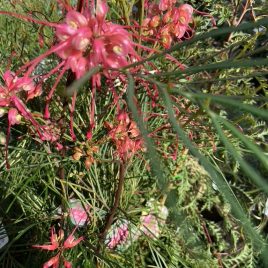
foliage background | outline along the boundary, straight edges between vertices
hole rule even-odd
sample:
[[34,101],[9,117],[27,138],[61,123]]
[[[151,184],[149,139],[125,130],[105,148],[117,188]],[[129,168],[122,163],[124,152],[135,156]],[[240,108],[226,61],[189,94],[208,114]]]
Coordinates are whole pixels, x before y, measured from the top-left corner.
[[[169,216],[159,238],[154,239],[143,236],[126,250],[110,251],[103,244],[99,253],[99,235],[104,224],[102,211],[108,212],[112,205],[119,174],[119,166],[114,156],[115,149],[112,143],[105,140],[107,133],[104,122],[114,122],[115,108],[111,104],[111,92],[103,90],[97,97],[97,123],[92,141],[86,144],[83,130],[86,126],[87,110],[90,98],[85,88],[79,93],[75,128],[79,139],[75,146],[87,150],[98,144],[98,152],[94,154],[95,161],[89,169],[85,169],[84,158],[79,161],[73,160],[74,144],[66,157],[62,157],[47,144],[42,144],[37,140],[33,140],[24,125],[13,127],[9,148],[10,170],[5,170],[4,147],[1,147],[0,178],[0,215],[10,240],[9,244],[1,250],[0,267],[39,267],[50,257],[45,253],[32,248],[32,244],[42,244],[47,241],[50,227],[63,220],[68,233],[73,227],[66,217],[61,218],[55,213],[59,206],[65,207],[69,198],[79,198],[83,203],[92,205],[91,223],[78,231],[87,238],[78,247],[68,252],[68,259],[73,261],[73,267],[95,267],[97,258],[99,267],[265,267],[265,260],[261,254],[265,246],[267,233],[267,149],[267,63],[267,20],[264,26],[252,26],[240,31],[224,33],[224,26],[235,26],[243,12],[244,1],[205,1],[187,1],[200,11],[211,12],[217,23],[219,33],[213,37],[210,17],[196,15],[194,19],[197,40],[183,43],[174,48],[172,55],[187,65],[187,76],[157,55],[152,61],[164,72],[159,75],[150,75],[137,74],[135,79],[144,78],[158,86],[161,100],[158,107],[152,106],[143,88],[131,83],[131,75],[125,97],[128,101],[135,90],[142,112],[160,114],[145,123],[149,133],[168,124],[174,127],[157,131],[147,149],[147,154],[141,153],[132,158],[127,168],[123,192],[115,220],[127,219],[137,226],[141,215],[146,209],[146,202],[153,198],[169,208]],[[50,30],[6,16],[0,16],[0,71],[2,75],[8,65],[14,69],[46,50],[50,44],[53,34]],[[14,5],[9,1],[1,1],[0,10],[10,10],[22,13],[33,11],[36,18],[57,21],[62,18],[57,11],[55,2],[19,1]],[[268,10],[266,1],[249,1],[249,10],[241,20],[240,27],[253,20],[253,14],[257,21],[266,17]],[[120,1],[110,1],[110,17],[118,22],[125,12]],[[51,57],[37,71],[41,73],[51,68],[58,59]],[[53,113],[64,113],[60,98],[54,98]],[[164,156],[172,150],[173,143],[177,145],[178,151],[176,161]],[[65,181],[59,179],[58,169],[62,165],[66,168]],[[6,133],[7,119],[2,117],[0,121],[0,131]],[[41,30],[44,35],[44,47],[40,48],[37,35]],[[30,104],[35,110],[41,112],[42,102],[34,101]],[[129,107],[137,121],[138,115],[130,100]],[[140,120],[138,124],[145,139],[144,123]],[[57,92],[61,96],[61,86]],[[66,134],[67,141],[72,139]]]

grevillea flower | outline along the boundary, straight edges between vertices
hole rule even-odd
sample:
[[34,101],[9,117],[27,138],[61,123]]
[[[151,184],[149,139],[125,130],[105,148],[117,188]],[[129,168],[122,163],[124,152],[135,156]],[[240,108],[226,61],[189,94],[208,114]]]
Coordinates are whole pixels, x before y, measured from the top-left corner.
[[3,113],[8,113],[8,126],[6,144],[6,164],[9,169],[8,158],[8,152],[7,148],[10,136],[11,126],[20,123],[22,117],[33,125],[41,140],[53,140],[53,135],[45,131],[41,125],[36,121],[31,113],[19,96],[25,94],[27,99],[28,100],[37,96],[41,94],[41,85],[35,85],[31,78],[26,76],[22,77],[18,77],[12,72],[9,70],[3,74],[4,85],[0,85],[0,106],[3,117]]
[[[97,73],[92,76],[92,106],[89,131],[86,136],[89,140],[92,135],[92,130],[94,127],[94,106],[95,96],[93,93],[96,87],[101,87],[101,74],[105,75],[108,79],[113,78],[119,73],[115,69],[120,68],[140,59],[134,49],[134,44],[129,33],[125,30],[123,26],[107,21],[106,16],[108,12],[108,6],[105,0],[99,0],[95,1],[91,1],[90,8],[89,7],[88,1],[81,1],[81,6],[77,11],[70,5],[69,1],[58,1],[61,7],[66,14],[64,22],[58,23],[47,22],[34,19],[33,17],[18,14],[11,12],[0,11],[0,14],[10,15],[18,18],[24,20],[55,28],[55,33],[57,40],[53,46],[46,52],[22,66],[16,73],[20,73],[27,69],[26,76],[30,76],[38,65],[41,62],[51,54],[57,54],[62,61],[41,79],[43,80],[54,74],[58,73],[57,77],[46,98],[46,104],[44,114],[45,120],[50,118],[49,106],[58,85],[66,72],[70,70],[75,74],[75,78],[79,78],[94,67],[102,67],[102,72]],[[72,98],[72,105],[70,109],[70,133],[74,141],[76,139],[73,128],[73,117],[75,109],[76,98],[75,93]],[[36,90],[29,93],[29,99],[40,93]]]
[[65,23],[59,24],[56,28],[56,35],[61,46],[56,52],[63,60],[66,60],[66,65],[75,73],[77,78],[81,77],[86,71],[93,67],[100,65],[104,68],[119,68],[128,64],[130,59],[128,55],[137,56],[133,48],[133,44],[130,37],[129,33],[120,25],[105,21],[105,18],[108,11],[108,7],[105,1],[98,0],[97,3],[95,16],[86,11],[83,14],[73,10],[69,11],[66,16]]
[[19,94],[24,93],[27,97],[28,100],[41,94],[41,89],[40,85],[35,85],[30,77],[18,77],[12,72],[9,70],[4,73],[3,78],[5,85],[1,86],[0,84],[0,107],[3,107],[7,113],[11,109],[12,109],[8,117],[10,126],[16,124],[14,123],[19,123],[20,120],[14,120],[19,118],[19,115],[23,117],[27,120],[31,122],[34,127],[42,140],[50,140],[54,138],[46,132],[42,128],[34,118],[22,100],[20,99]]
[[[59,267],[60,259],[64,250],[69,249],[74,247],[82,241],[85,238],[81,237],[77,239],[74,236],[75,228],[72,232],[62,244],[63,237],[64,239],[64,234],[63,230],[60,230],[58,236],[55,232],[55,228],[53,226],[51,229],[50,245],[33,245],[34,248],[39,248],[44,250],[53,251],[58,249],[58,253],[43,265],[43,268],[48,268],[50,267],[55,268]],[[64,268],[68,268],[72,267],[71,263],[67,261],[64,258]]]
[[114,143],[115,144],[117,153],[121,159],[128,159],[134,155],[135,153],[143,148],[142,141],[140,137],[140,133],[139,130],[134,121],[131,120],[126,112],[121,112],[117,115],[117,119],[118,123],[116,126],[113,126],[107,122],[106,121],[106,126],[110,129],[109,134],[108,134]]
[[9,70],[4,73],[3,77],[4,83],[5,81],[5,86],[0,86],[0,107],[9,107],[13,105],[14,105],[13,99],[17,97],[17,94],[21,92],[25,92],[27,96],[27,99],[30,99],[41,94],[41,89],[40,84],[36,86],[33,82],[31,78],[27,77],[17,77],[14,73]]

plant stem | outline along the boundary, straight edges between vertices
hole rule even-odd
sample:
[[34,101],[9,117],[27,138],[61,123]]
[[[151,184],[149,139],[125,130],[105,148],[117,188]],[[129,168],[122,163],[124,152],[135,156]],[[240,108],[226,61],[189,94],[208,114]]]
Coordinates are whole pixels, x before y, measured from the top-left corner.
[[[145,1],[144,0],[140,0],[139,5],[140,3],[139,14],[139,22],[140,26],[139,31],[139,45],[141,45],[141,41],[143,30],[142,24],[144,19],[144,6],[145,2],[144,4]],[[141,48],[139,46],[138,50],[138,54],[142,53],[141,52]]]
[[80,12],[81,12],[83,7],[84,1],[85,0],[78,0],[77,5],[77,11]]
[[114,218],[115,213],[119,205],[120,199],[122,193],[124,182],[125,175],[126,171],[126,164],[124,160],[120,162],[119,169],[119,177],[118,186],[115,194],[113,207],[111,209],[109,213],[106,218],[106,223],[100,235],[100,242],[102,242],[111,226]]

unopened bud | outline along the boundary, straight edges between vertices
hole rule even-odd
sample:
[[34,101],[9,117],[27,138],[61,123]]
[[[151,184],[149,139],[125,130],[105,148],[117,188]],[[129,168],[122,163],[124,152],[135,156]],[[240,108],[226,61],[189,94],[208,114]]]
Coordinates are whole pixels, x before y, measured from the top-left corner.
[[153,28],[155,28],[159,26],[160,22],[160,16],[156,15],[158,16],[154,16],[150,21],[149,26]]
[[0,143],[1,145],[5,145],[6,143],[6,137],[3,132],[0,132]]
[[172,37],[169,35],[163,35],[162,38],[162,43],[164,47],[168,49],[169,48],[170,48],[172,41]]
[[0,117],[2,117],[6,112],[7,111],[3,108],[0,108]]
[[85,165],[86,169],[89,169],[91,166],[93,162],[94,161],[92,157],[86,157],[85,161]]
[[75,147],[75,152],[72,157],[73,159],[77,161],[81,159],[80,158],[84,155],[83,154],[82,150],[78,147]]

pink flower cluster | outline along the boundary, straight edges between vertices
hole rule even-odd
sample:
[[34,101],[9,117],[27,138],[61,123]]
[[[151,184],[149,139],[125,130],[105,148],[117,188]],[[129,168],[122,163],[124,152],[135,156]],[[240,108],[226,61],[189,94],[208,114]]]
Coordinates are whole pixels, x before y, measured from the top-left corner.
[[[66,60],[66,66],[72,70],[76,75],[77,78],[81,77],[85,72],[94,67],[100,65],[105,69],[125,67],[129,62],[130,56],[137,57],[137,55],[133,48],[133,44],[130,35],[122,26],[105,20],[108,9],[107,2],[97,1],[96,14],[94,15],[87,11],[80,13],[71,9],[66,16],[65,23],[56,26],[56,33],[59,43],[59,49],[55,52],[64,60]],[[108,76],[108,72],[104,73]]]
[[0,86],[0,107],[2,107],[1,116],[8,112],[8,117],[9,125],[19,124],[21,118],[20,114],[32,122],[39,132],[40,129],[37,123],[29,112],[24,104],[20,99],[18,95],[23,93],[27,96],[27,100],[35,97],[41,94],[41,86],[35,86],[32,80],[28,77],[24,77],[18,78],[14,73],[10,71],[6,71],[3,76],[3,79],[6,85]]
[[160,39],[162,44],[165,48],[169,48],[173,41],[179,40],[183,37],[187,38],[186,33],[188,32],[192,32],[192,30],[189,26],[189,24],[192,20],[193,11],[193,7],[187,4],[180,5],[179,8],[175,6],[176,1],[172,0],[161,0],[159,5],[153,4],[148,6],[149,10],[148,17],[144,21],[142,26],[144,27],[143,35],[148,36],[155,36]]
[[[42,91],[41,86],[34,83],[32,79],[26,76],[22,77],[18,77],[12,72],[9,70],[4,73],[3,77],[4,85],[0,85],[0,117],[7,113],[8,113],[8,127],[6,143],[6,161],[7,159],[7,147],[9,139],[11,126],[17,124],[21,123],[21,118],[23,117],[33,125],[41,140],[56,141],[56,138],[52,130],[52,132],[46,130],[46,126],[41,126],[34,118],[32,114],[28,109],[22,99],[24,94],[27,101],[41,95]],[[7,160],[7,167],[9,166]]]
[[114,228],[110,241],[108,243],[108,248],[113,249],[117,247],[119,245],[125,242],[128,237],[129,233],[128,226],[127,222],[124,223],[119,226],[120,227]]
[[[84,0],[80,10],[76,11],[71,5],[66,4],[62,5],[66,12],[66,17],[64,23],[53,23],[40,21],[30,17],[10,12],[0,11],[0,14],[7,14],[25,20],[55,28],[57,41],[49,50],[23,65],[16,73],[19,74],[24,73],[24,77],[19,77],[10,71],[7,71],[3,76],[5,85],[0,87],[0,117],[7,113],[9,122],[8,133],[9,136],[11,125],[18,124],[22,117],[31,122],[42,141],[46,140],[54,142],[58,139],[48,126],[41,126],[27,108],[25,102],[35,97],[40,96],[42,92],[41,83],[54,74],[58,73],[56,80],[50,90],[45,97],[46,101],[43,119],[49,120],[50,116],[49,106],[57,87],[68,68],[74,73],[76,78],[79,78],[91,69],[98,66],[102,67],[104,75],[108,78],[113,78],[117,73],[116,69],[132,63],[134,59],[138,59],[138,56],[134,49],[134,44],[128,31],[125,30],[123,26],[105,20],[108,10],[108,6],[105,0],[96,0],[96,7],[92,1],[92,10]],[[30,77],[40,62],[53,53],[58,55],[62,60],[57,66],[44,75],[38,77],[40,82],[37,86]],[[73,115],[75,108],[76,97],[74,94],[72,102],[70,121],[70,134],[75,141],[75,135],[73,129]],[[93,88],[101,86],[101,74],[97,73],[92,78],[92,84]],[[92,107],[94,107],[95,95],[92,98]],[[57,145],[58,150],[62,147],[59,143]],[[94,118],[94,110],[92,110],[92,118]],[[91,121],[91,127],[95,124]],[[9,140],[7,136],[7,145]]]
[[117,116],[117,118],[118,124],[114,126],[109,123],[106,122],[106,126],[110,129],[109,134],[108,134],[114,143],[115,144],[117,153],[122,160],[124,160],[128,159],[136,153],[137,151],[142,149],[142,139],[140,138],[140,134],[139,130],[134,121],[131,120],[126,112],[120,112]]

